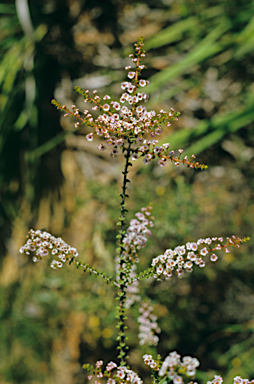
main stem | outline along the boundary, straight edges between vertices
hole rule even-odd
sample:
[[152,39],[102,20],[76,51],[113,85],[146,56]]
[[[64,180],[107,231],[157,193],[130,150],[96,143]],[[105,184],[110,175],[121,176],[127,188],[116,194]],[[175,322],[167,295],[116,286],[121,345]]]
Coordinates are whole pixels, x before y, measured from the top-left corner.
[[118,346],[119,352],[118,358],[120,359],[120,366],[126,366],[127,352],[128,347],[125,342],[126,338],[125,333],[126,328],[125,321],[126,320],[125,311],[126,290],[128,283],[129,268],[126,268],[127,261],[124,255],[125,250],[123,241],[125,236],[126,231],[124,230],[125,222],[125,212],[128,212],[125,208],[125,201],[128,196],[126,193],[127,185],[129,181],[127,178],[128,172],[128,167],[133,165],[129,161],[131,154],[131,142],[132,141],[128,140],[128,147],[123,149],[123,154],[126,150],[125,159],[126,159],[125,164],[124,172],[122,172],[124,176],[123,180],[122,191],[121,197],[122,197],[121,205],[120,224],[120,228],[119,232],[120,236],[120,240],[119,273],[119,284],[118,297],[119,301],[118,312],[117,318],[119,319],[118,326],[119,330],[119,334],[117,338],[118,342]]

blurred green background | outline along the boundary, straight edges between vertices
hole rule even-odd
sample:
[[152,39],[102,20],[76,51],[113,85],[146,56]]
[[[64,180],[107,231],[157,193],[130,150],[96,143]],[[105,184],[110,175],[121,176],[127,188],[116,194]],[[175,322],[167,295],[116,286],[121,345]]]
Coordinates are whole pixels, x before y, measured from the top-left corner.
[[[254,52],[254,2],[250,0],[202,0],[153,0],[132,2],[119,0],[17,0],[0,2],[0,186],[1,190],[0,213],[0,249],[1,253],[0,292],[0,380],[2,384],[56,384],[79,384],[85,382],[86,374],[81,367],[84,362],[94,363],[98,358],[115,359],[115,330],[113,289],[92,277],[67,266],[60,272],[50,270],[46,262],[35,265],[27,258],[18,253],[29,228],[45,228],[77,248],[83,261],[113,274],[122,164],[96,149],[96,143],[88,143],[85,136],[89,131],[84,127],[75,132],[73,122],[63,118],[50,102],[53,97],[70,106],[74,103],[83,109],[84,103],[73,91],[75,84],[117,97],[121,94],[120,82],[126,80],[124,66],[131,64],[128,56],[139,36],[144,36],[146,51],[144,78],[150,79],[148,107],[156,110],[173,108],[181,112],[179,121],[163,131],[163,142],[170,142],[172,149],[186,148],[186,154],[195,154],[200,162],[209,165],[208,170],[202,172],[168,165],[162,169],[155,164],[145,168],[142,162],[135,163],[131,170],[128,209],[128,220],[143,206],[153,201],[155,221],[152,237],[140,257],[140,268],[146,268],[153,257],[170,247],[210,236],[252,236],[254,220]],[[163,357],[171,350],[197,357],[202,363],[197,377],[200,382],[212,379],[214,374],[224,374],[226,384],[239,374],[250,379],[254,378],[254,276],[253,243],[252,239],[248,244],[221,257],[219,261],[180,280],[174,279],[170,282],[144,282],[141,292],[152,300],[162,332],[158,349]],[[149,382],[148,373],[142,363],[142,353],[149,351],[137,345],[136,308],[129,318],[130,365]]]

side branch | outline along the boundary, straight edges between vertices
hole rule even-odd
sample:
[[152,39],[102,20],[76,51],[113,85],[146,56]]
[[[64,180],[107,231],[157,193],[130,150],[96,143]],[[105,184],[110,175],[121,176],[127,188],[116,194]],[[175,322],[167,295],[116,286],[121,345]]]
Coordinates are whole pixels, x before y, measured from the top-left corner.
[[119,284],[111,277],[109,277],[105,274],[107,273],[103,273],[98,270],[91,267],[87,264],[85,264],[80,261],[74,259],[74,257],[72,257],[69,261],[69,265],[73,263],[73,264],[77,266],[77,269],[81,267],[82,269],[83,267],[83,271],[86,272],[90,273],[90,276],[92,273],[96,276],[103,278],[106,282],[119,288]]

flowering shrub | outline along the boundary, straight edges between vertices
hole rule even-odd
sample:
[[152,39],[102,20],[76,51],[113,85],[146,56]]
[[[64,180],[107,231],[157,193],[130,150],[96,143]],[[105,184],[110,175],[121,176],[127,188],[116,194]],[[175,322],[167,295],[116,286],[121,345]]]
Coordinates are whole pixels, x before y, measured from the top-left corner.
[[[171,122],[178,119],[179,113],[172,109],[168,112],[161,110],[158,114],[154,111],[148,111],[142,104],[148,100],[148,96],[143,90],[148,84],[147,80],[140,78],[142,71],[145,67],[141,62],[145,54],[141,37],[135,46],[135,55],[129,55],[134,65],[134,70],[130,65],[125,68],[128,72],[128,80],[120,84],[123,91],[119,101],[113,101],[109,95],[102,97],[97,95],[97,91],[89,92],[76,87],[76,91],[84,97],[84,102],[93,104],[92,110],[101,112],[96,119],[91,115],[88,110],[84,110],[83,115],[74,104],[70,109],[54,100],[53,104],[68,116],[76,119],[75,128],[85,124],[91,131],[86,135],[87,141],[93,141],[94,135],[101,137],[102,141],[98,146],[98,150],[103,151],[111,147],[110,157],[117,158],[120,149],[125,157],[120,207],[119,230],[117,235],[118,243],[116,262],[116,273],[113,278],[77,259],[78,255],[77,250],[66,243],[61,238],[57,238],[42,230],[29,230],[27,242],[20,249],[20,253],[32,254],[34,263],[51,254],[54,258],[51,263],[52,269],[60,269],[66,262],[104,279],[107,283],[111,283],[115,288],[118,301],[117,310],[118,327],[117,345],[119,363],[109,362],[103,371],[103,360],[97,361],[94,367],[87,363],[83,367],[90,372],[89,379],[95,376],[97,384],[104,378],[108,384],[125,383],[141,384],[142,380],[137,374],[127,366],[126,321],[126,309],[131,307],[134,302],[140,302],[139,315],[137,320],[139,324],[139,341],[141,345],[154,346],[158,344],[160,329],[150,301],[142,301],[139,292],[139,284],[143,279],[151,277],[158,280],[162,278],[170,279],[174,270],[179,278],[183,276],[184,272],[192,272],[194,264],[201,268],[205,267],[208,256],[213,263],[218,259],[218,252],[229,253],[229,247],[238,247],[249,238],[240,239],[234,236],[229,237],[225,240],[221,237],[210,237],[185,244],[172,249],[166,249],[163,254],[152,258],[150,269],[136,273],[136,267],[139,262],[138,253],[141,248],[145,247],[153,226],[152,205],[142,208],[130,222],[126,230],[126,212],[127,186],[130,181],[127,177],[132,162],[141,158],[146,165],[156,158],[161,167],[171,160],[177,167],[181,163],[186,166],[203,170],[207,166],[197,163],[193,154],[190,158],[183,156],[183,149],[170,150],[170,143],[165,143],[160,146],[155,138],[162,133],[162,124],[170,126]],[[199,362],[196,358],[188,356],[181,357],[177,352],[172,352],[162,361],[160,356],[154,357],[148,354],[143,355],[144,363],[150,367],[153,383],[173,382],[175,384],[181,384],[190,379],[194,378]],[[238,376],[234,380],[234,384],[254,384],[254,380],[249,381]],[[216,376],[209,384],[222,384],[221,376]]]

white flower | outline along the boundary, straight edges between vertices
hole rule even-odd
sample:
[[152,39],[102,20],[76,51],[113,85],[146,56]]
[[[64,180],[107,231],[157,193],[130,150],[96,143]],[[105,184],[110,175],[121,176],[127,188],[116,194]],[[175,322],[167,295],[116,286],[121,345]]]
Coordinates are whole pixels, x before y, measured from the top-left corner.
[[104,104],[103,107],[104,112],[105,111],[109,111],[110,107],[108,104]]
[[99,146],[97,146],[98,149],[103,151],[106,150],[106,146],[105,145],[101,143]]
[[123,90],[127,88],[128,84],[128,82],[123,82],[122,84],[121,82],[121,87]]
[[175,376],[173,379],[173,383],[176,384],[182,384],[183,382],[182,377],[180,376]]
[[129,73],[128,71],[128,76],[130,79],[134,78],[135,74],[135,72],[130,71]]
[[130,83],[128,85],[128,89],[127,89],[129,93],[132,93],[134,91],[135,87]]
[[218,259],[218,256],[216,254],[212,254],[210,257],[210,260],[214,262]]
[[93,139],[93,133],[90,133],[86,135],[86,137],[88,141],[92,141]]
[[201,252],[201,255],[205,256],[208,252],[207,248],[206,247],[202,249],[201,248],[200,254]]

